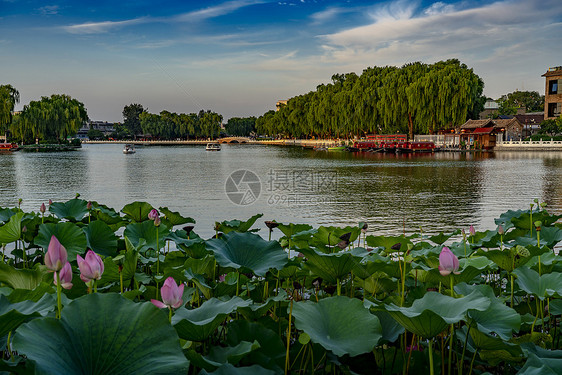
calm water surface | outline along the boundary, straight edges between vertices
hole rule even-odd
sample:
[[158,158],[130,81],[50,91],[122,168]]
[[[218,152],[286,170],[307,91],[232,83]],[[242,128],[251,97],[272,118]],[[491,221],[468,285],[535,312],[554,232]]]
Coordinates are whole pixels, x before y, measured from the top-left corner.
[[[126,204],[136,201],[146,201],[156,207],[164,206],[196,220],[196,232],[205,237],[212,236],[215,221],[247,218],[259,212],[265,215],[258,223],[263,237],[268,235],[263,220],[321,225],[355,225],[361,221],[369,222],[371,234],[391,234],[418,232],[421,225],[425,233],[433,233],[467,227],[472,224],[481,230],[495,228],[493,219],[509,209],[527,209],[535,197],[547,202],[551,211],[562,213],[562,152],[505,152],[490,154],[437,153],[433,155],[414,155],[354,154],[342,152],[319,152],[293,147],[246,145],[223,145],[222,152],[206,152],[203,146],[187,146],[167,147],[151,146],[137,147],[136,155],[122,155],[122,144],[107,145],[84,145],[81,151],[62,153],[27,153],[0,154],[0,207],[17,206],[19,197],[23,199],[22,209],[37,211],[42,202],[69,200],[79,193],[83,199],[97,201],[119,210]],[[238,170],[249,170],[259,177],[260,183],[252,185],[241,183],[234,186],[242,193],[261,186],[259,197],[250,205],[233,204],[225,192],[225,184],[231,173]]]

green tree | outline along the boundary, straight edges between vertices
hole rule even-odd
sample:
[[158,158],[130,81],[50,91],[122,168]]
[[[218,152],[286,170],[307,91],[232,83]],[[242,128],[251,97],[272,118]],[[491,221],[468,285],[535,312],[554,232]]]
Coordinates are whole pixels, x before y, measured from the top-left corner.
[[252,117],[242,118],[234,117],[229,119],[225,126],[225,130],[227,134],[234,136],[249,136],[253,132],[255,132],[256,121],[256,117]]
[[551,136],[554,136],[562,132],[562,115],[560,118],[556,119],[552,119],[544,120],[540,125],[540,134],[547,134]]
[[13,86],[9,85],[0,85],[0,133],[5,133],[12,121],[12,113],[16,104],[20,102],[20,94]]
[[135,138],[142,133],[142,129],[140,120],[139,116],[146,111],[141,104],[131,104],[124,107],[123,111],[124,125]]
[[92,140],[96,140],[103,139],[104,137],[104,135],[100,130],[96,129],[90,129],[87,134],[88,138]]
[[66,95],[52,95],[49,97],[42,97],[40,101],[33,101],[24,106],[20,120],[11,128],[13,132],[23,139],[29,137],[29,133],[34,138],[59,142],[65,141],[68,136],[73,136],[88,120],[88,115],[83,103]]
[[524,107],[527,112],[537,112],[544,111],[544,96],[539,94],[537,91],[516,91],[501,96],[498,100],[500,106],[499,111],[500,114],[511,115],[515,114],[518,108]]

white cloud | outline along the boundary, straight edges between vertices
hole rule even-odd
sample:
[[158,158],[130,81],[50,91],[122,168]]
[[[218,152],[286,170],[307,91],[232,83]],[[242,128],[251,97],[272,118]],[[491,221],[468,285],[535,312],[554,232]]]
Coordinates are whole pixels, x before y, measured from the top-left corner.
[[92,34],[105,33],[122,27],[141,24],[149,22],[151,19],[144,17],[143,18],[139,18],[121,21],[112,21],[94,22],[71,25],[62,27],[64,30],[72,34]]
[[186,22],[200,21],[205,19],[217,17],[225,15],[233,12],[244,7],[263,3],[266,1],[252,0],[237,0],[233,1],[229,1],[215,6],[209,7],[195,11],[186,13],[176,16],[172,18],[173,21]]
[[59,8],[59,6],[57,5],[48,5],[38,8],[38,11],[43,15],[54,15],[58,14]]

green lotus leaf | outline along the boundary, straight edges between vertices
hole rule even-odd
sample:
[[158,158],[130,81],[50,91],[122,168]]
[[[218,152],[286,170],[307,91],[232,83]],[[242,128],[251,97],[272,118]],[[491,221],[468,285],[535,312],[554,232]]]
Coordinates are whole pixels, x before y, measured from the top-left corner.
[[[413,245],[409,239],[402,236],[373,236],[371,235],[366,237],[367,245],[374,247],[383,247],[385,252],[389,253],[396,252],[406,252],[408,245]],[[398,247],[397,244],[401,244],[399,249],[394,249],[391,247]]]
[[22,289],[33,290],[40,285],[42,281],[48,281],[52,280],[52,273],[49,278],[49,271],[44,265],[37,265],[32,269],[17,269],[5,263],[0,263],[0,282],[4,283],[14,289]]
[[444,243],[451,237],[455,235],[458,235],[461,231],[457,230],[453,232],[448,234],[443,234],[445,233],[441,232],[437,235],[435,235],[428,237],[429,240],[438,245],[442,245]]
[[139,223],[143,221],[149,220],[148,215],[153,208],[149,203],[136,201],[132,203],[125,205],[121,211],[126,215],[124,216],[135,222]]
[[203,369],[198,375],[275,375],[278,374],[274,371],[266,369],[258,365],[254,365],[246,367],[235,367],[231,364],[225,364],[216,370],[210,373]]
[[266,241],[256,234],[232,232],[226,234],[219,239],[212,239],[207,242],[207,248],[214,253],[217,263],[223,267],[232,267],[236,269],[241,269],[245,273],[248,269],[259,276],[264,276],[268,272],[270,268],[281,269],[288,261],[287,254],[276,241]]
[[73,222],[79,222],[88,214],[87,203],[85,200],[77,199],[72,199],[66,202],[55,202],[50,205],[49,211],[53,213],[60,219],[65,219],[69,220]]
[[361,232],[361,229],[357,227],[352,227],[350,226],[342,228],[336,227],[330,227],[320,226],[317,230],[313,235],[309,245],[319,247],[323,246],[327,246],[332,247],[336,245],[341,241],[340,237],[349,233],[350,235],[349,242],[354,242],[357,238]]
[[349,274],[351,270],[359,264],[359,258],[354,256],[349,252],[344,252],[325,254],[312,249],[301,249],[307,260],[304,265],[311,270],[315,276],[319,276],[328,282],[334,284]]
[[172,318],[172,324],[180,337],[186,340],[197,341],[205,341],[223,321],[230,314],[234,312],[240,307],[249,306],[251,301],[242,299],[235,296],[228,300],[223,301],[216,298],[212,298],[204,302],[200,307],[190,310],[183,308],[179,308]]
[[562,299],[558,299],[550,301],[550,307],[549,305],[550,311],[550,313],[554,315],[562,315]]
[[455,291],[460,294],[467,295],[477,290],[482,294],[490,299],[491,303],[488,309],[484,311],[470,310],[467,315],[477,324],[477,329],[485,334],[495,333],[501,338],[506,341],[510,340],[514,332],[519,332],[521,324],[521,316],[513,309],[507,306],[495,297],[493,289],[488,285],[483,284],[479,285],[470,285],[463,283],[454,287]]
[[10,217],[9,221],[4,225],[0,229],[0,244],[7,244],[13,242],[20,239],[22,234],[21,231],[21,221],[24,216],[24,212],[18,212]]
[[86,236],[87,244],[88,248],[92,249],[96,253],[105,256],[113,256],[117,255],[117,240],[118,238],[110,227],[105,222],[98,220],[96,220],[91,222],[83,229]]
[[278,228],[283,234],[289,238],[291,238],[298,233],[305,232],[307,237],[311,237],[317,231],[311,225],[305,224],[295,224],[291,223],[287,224],[281,224],[280,222]]
[[254,224],[257,220],[263,216],[263,214],[256,214],[246,221],[238,220],[236,219],[228,221],[224,221],[216,224],[216,230],[217,230],[226,234],[233,231],[238,232],[246,232],[250,231],[250,232],[259,230],[260,229],[250,230],[250,229]]
[[487,334],[471,327],[469,334],[472,340],[471,344],[476,348],[480,350],[495,351],[504,351],[509,353],[511,357],[521,357],[523,353],[519,345],[507,342],[498,337]]
[[68,261],[74,261],[77,254],[82,254],[86,251],[87,243],[86,236],[83,230],[73,223],[67,222],[63,222],[55,224],[50,223],[40,225],[38,234],[35,240],[35,244],[43,248],[46,253],[52,236],[53,234],[65,248],[68,254]]
[[562,240],[562,229],[555,227],[543,227],[540,233],[540,239],[541,245],[543,244],[551,248],[553,247]]
[[52,273],[48,273],[46,275],[51,275],[51,277],[47,277],[49,282],[41,282],[38,286],[31,290],[29,289],[16,289],[6,288],[8,293],[2,293],[0,287],[0,293],[6,295],[10,303],[15,303],[25,301],[32,301],[36,302],[40,300],[45,294],[50,294],[55,292],[56,288],[51,281],[52,279]]
[[517,374],[532,375],[541,375],[545,374],[550,375],[558,374],[562,373],[562,350],[549,350],[541,348],[541,347],[531,343],[524,343],[520,345],[529,358],[523,367]]
[[6,335],[11,331],[15,330],[20,325],[34,318],[44,316],[56,308],[56,297],[50,294],[44,294],[42,298],[37,301],[24,301],[15,303],[11,303],[5,296],[0,295],[0,338]]
[[188,240],[186,233],[182,230],[177,230],[179,231],[172,232],[166,237],[175,243],[179,250],[185,253],[189,256],[193,258],[203,258],[210,252],[207,250],[205,241],[196,235],[192,231]]
[[37,372],[41,373],[80,374],[84,373],[106,375],[127,373],[144,374],[158,374],[187,373],[189,364],[182,352],[176,332],[170,325],[166,315],[150,303],[135,303],[113,293],[103,294],[94,293],[79,298],[65,306],[60,320],[53,318],[38,318],[19,327],[13,340],[13,348],[35,362]]
[[391,316],[409,331],[425,338],[430,338],[434,337],[445,329],[449,324],[456,323],[464,319],[467,311],[474,310],[485,311],[489,307],[491,303],[490,299],[484,296],[477,290],[467,296],[460,298],[455,298],[447,296],[434,292],[428,292],[422,298],[415,300],[411,307],[400,307],[393,304],[383,306]]
[[393,319],[387,311],[375,311],[371,313],[378,317],[381,324],[382,330],[382,340],[389,342],[395,342],[402,333],[404,333],[404,327],[400,325],[397,321]]
[[285,355],[285,347],[279,335],[275,332],[267,328],[261,324],[244,320],[237,320],[229,323],[226,340],[227,344],[233,346],[241,342],[250,342],[257,341],[261,347],[254,350],[245,358],[241,362],[243,365],[256,364],[268,369],[274,370],[279,373],[283,370]]
[[534,295],[543,301],[546,297],[550,297],[556,294],[562,297],[562,273],[555,272],[539,276],[539,273],[527,267],[520,267],[512,272],[517,276],[516,282],[520,287],[522,289],[528,293]]
[[161,213],[165,215],[165,219],[173,226],[180,225],[188,223],[192,223],[195,224],[195,220],[189,217],[184,217],[180,214],[178,212],[174,212],[170,210],[166,207],[160,207],[159,209]]
[[251,320],[256,320],[265,315],[270,308],[277,302],[287,301],[287,294],[284,289],[281,289],[278,295],[267,298],[262,304],[257,303],[253,303],[246,307],[240,307],[239,311],[246,319]]
[[22,212],[15,208],[0,208],[0,221],[5,223],[9,221],[12,216],[18,212]]
[[224,347],[216,346],[212,347],[209,354],[206,358],[214,362],[223,364],[228,362],[235,365],[239,363],[244,357],[248,355],[252,352],[260,348],[260,343],[256,340],[252,341],[254,342],[242,341],[237,344],[233,346]]
[[[131,223],[126,226],[123,235],[128,238],[132,245],[144,254],[150,249],[154,250],[158,247],[160,250],[165,246],[166,238],[170,232],[165,225],[155,226],[153,220],[144,220],[146,221]],[[144,245],[141,246],[141,241],[145,241]],[[158,234],[158,244],[156,243],[157,239],[157,232]]]
[[358,299],[353,299],[343,296],[336,296],[322,299],[316,303],[311,301],[294,303],[292,313],[295,319],[295,326],[309,335],[312,341],[331,351],[338,356],[348,355],[353,356],[369,352],[377,345],[382,336],[382,328],[378,318],[370,313]]

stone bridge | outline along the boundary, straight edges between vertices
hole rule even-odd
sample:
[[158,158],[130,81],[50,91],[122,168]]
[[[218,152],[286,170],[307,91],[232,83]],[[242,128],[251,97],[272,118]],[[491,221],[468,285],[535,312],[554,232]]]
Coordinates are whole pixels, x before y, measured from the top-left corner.
[[238,144],[249,143],[252,141],[248,138],[244,137],[227,137],[225,138],[221,138],[217,140],[219,142],[217,143],[221,143]]

